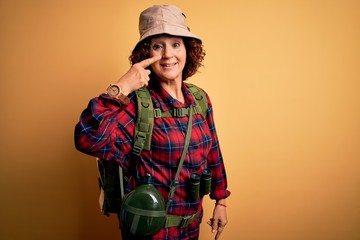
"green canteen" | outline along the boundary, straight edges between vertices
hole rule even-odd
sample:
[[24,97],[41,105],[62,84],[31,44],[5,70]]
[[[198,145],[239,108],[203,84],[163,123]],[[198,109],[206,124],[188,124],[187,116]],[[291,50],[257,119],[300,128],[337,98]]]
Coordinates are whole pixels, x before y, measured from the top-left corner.
[[143,183],[124,197],[121,208],[120,215],[120,219],[122,228],[128,232],[136,236],[149,236],[155,234],[161,230],[165,223],[166,218],[165,203],[163,198],[161,195],[153,185],[153,177],[150,175],[146,175],[144,178]]

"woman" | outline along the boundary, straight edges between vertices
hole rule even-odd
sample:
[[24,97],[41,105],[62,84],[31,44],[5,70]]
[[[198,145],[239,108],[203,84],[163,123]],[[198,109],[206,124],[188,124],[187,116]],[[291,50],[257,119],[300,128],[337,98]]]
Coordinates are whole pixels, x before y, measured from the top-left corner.
[[[196,103],[184,80],[196,73],[205,55],[202,45],[202,41],[189,30],[186,24],[185,16],[178,7],[166,5],[155,5],[141,12],[139,25],[140,39],[129,58],[133,66],[117,82],[108,86],[107,93],[91,100],[88,106],[83,112],[75,129],[75,144],[77,149],[85,153],[105,160],[118,162],[130,179],[126,187],[126,192],[132,191],[146,174],[151,174],[154,179],[154,185],[167,203],[169,194],[169,185],[173,179],[184,147],[186,133],[189,116],[181,117],[155,118],[150,151],[142,151],[140,158],[134,158],[132,154],[134,132],[137,115],[137,103],[134,91],[144,87],[149,90],[154,107],[159,108],[163,111],[178,108],[193,107]],[[227,222],[225,199],[230,195],[227,186],[225,170],[213,120],[212,107],[209,97],[206,95],[208,107],[206,117],[196,114],[192,116],[192,128],[189,145],[178,179],[179,183],[172,200],[167,209],[167,214],[179,216],[197,216],[183,226],[164,227],[150,239],[198,239],[199,233],[199,228],[202,218],[202,199],[193,200],[189,199],[187,186],[192,173],[200,173],[206,168],[211,169],[212,175],[210,197],[216,201],[212,217],[208,222],[218,239]],[[136,238],[123,231],[123,240]]]

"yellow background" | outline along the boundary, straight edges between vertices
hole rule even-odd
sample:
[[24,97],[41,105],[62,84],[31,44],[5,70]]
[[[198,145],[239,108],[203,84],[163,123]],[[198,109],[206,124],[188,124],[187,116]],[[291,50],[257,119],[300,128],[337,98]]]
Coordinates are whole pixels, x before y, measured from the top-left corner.
[[[227,200],[229,222],[221,239],[267,240],[353,240],[360,238],[360,2],[347,0],[300,1],[254,0],[215,1],[203,0],[187,1],[166,1],[177,5],[186,13],[191,30],[202,38],[207,52],[204,69],[190,80],[205,89],[210,95],[214,106],[217,128],[227,169],[231,197]],[[73,128],[89,99],[103,92],[109,84],[116,81],[130,66],[127,59],[138,38],[137,25],[140,11],[158,2],[148,0],[126,1],[65,0],[61,1],[29,0],[2,0],[0,4],[0,87],[1,125],[0,165],[0,240],[33,239],[69,240],[102,239],[119,239],[116,217],[105,218],[99,211],[97,200],[98,195],[96,166],[93,158],[77,152],[73,145]],[[212,239],[209,227],[204,223],[212,214],[213,202],[206,199],[201,240]]]

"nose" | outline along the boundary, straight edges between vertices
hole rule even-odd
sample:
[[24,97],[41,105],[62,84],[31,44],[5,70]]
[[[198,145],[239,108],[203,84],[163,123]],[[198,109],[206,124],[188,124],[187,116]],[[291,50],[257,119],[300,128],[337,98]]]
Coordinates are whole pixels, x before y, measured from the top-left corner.
[[166,45],[164,49],[163,55],[162,57],[166,59],[169,59],[173,57],[174,55],[173,50],[170,46]]

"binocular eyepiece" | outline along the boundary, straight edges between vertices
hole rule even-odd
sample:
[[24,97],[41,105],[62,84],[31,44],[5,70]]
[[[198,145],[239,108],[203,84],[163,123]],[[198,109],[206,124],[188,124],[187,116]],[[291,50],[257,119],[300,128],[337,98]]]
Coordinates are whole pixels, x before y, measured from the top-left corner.
[[190,201],[195,202],[198,198],[200,194],[201,198],[203,196],[209,194],[211,185],[211,170],[209,169],[204,169],[201,175],[197,173],[195,173],[191,174],[190,179],[190,184],[189,195]]

